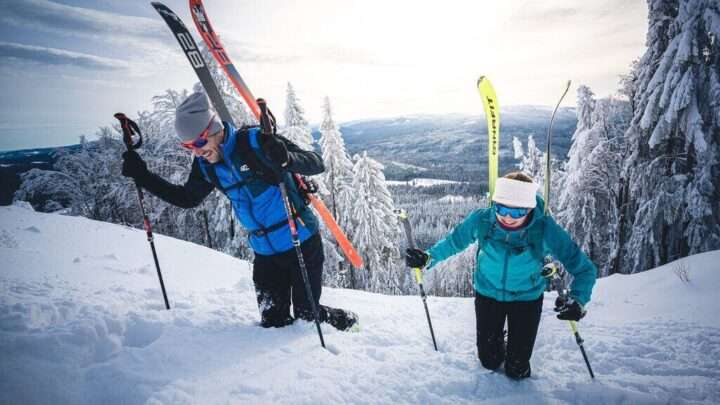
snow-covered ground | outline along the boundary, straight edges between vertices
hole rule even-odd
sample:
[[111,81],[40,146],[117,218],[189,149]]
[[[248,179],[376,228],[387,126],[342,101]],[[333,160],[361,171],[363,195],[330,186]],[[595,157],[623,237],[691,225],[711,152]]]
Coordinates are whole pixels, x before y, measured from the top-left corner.
[[456,184],[460,184],[463,182],[449,180],[420,178],[416,178],[411,180],[405,181],[395,181],[387,180],[386,183],[390,186],[402,185],[406,185],[416,187],[429,187],[437,185]]
[[428,169],[424,167],[419,166],[400,162],[395,161],[391,161],[387,163],[396,166],[406,170],[410,169],[418,171],[427,171]]
[[[314,326],[304,321],[282,329],[260,329],[248,263],[205,248],[159,235],[155,239],[172,309],[164,310],[151,255],[142,231],[80,218],[38,213],[19,207],[0,207],[0,404],[121,404],[300,403],[314,404],[365,403],[622,404],[717,404],[720,400],[720,271],[720,250],[690,257],[648,272],[599,280],[587,317],[579,323],[597,379],[591,381],[567,324],[554,318],[551,308],[552,295],[547,293],[544,314],[532,362],[533,378],[518,383],[482,368],[476,358],[473,304],[472,299],[430,297],[428,302],[441,351],[433,351],[420,299],[416,296],[389,296],[339,289],[325,289],[322,302],[358,311],[363,329],[358,333],[344,333],[323,327],[330,351],[320,349]],[[680,265],[689,269],[690,283],[683,283],[673,271]]]
[[444,202],[452,204],[471,200],[471,198],[458,195],[446,195],[437,200],[440,202]]

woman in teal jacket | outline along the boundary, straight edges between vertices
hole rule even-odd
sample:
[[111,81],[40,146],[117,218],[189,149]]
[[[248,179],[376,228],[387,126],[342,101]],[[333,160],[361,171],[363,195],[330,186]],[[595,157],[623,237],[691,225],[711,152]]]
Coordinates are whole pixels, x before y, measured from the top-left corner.
[[[530,377],[530,360],[539,325],[546,280],[540,275],[545,259],[549,257],[561,263],[573,277],[568,301],[555,303],[559,319],[579,321],[585,314],[584,306],[589,302],[597,271],[595,267],[564,230],[549,216],[544,216],[544,201],[537,194],[537,187],[528,176],[521,173],[511,173],[497,180],[491,207],[474,211],[446,237],[426,252],[418,249],[407,249],[406,260],[409,267],[431,267],[463,250],[472,243],[478,242],[474,282],[478,355],[484,367],[495,371],[505,361],[505,374],[515,380]],[[504,325],[507,320],[507,345],[504,341]]]

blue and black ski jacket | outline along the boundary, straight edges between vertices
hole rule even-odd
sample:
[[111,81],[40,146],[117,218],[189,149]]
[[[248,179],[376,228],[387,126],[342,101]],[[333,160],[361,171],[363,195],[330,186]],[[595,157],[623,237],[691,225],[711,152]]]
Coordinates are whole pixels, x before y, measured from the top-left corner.
[[[153,173],[139,180],[141,186],[168,203],[185,208],[191,208],[200,204],[214,188],[218,188],[230,199],[235,215],[250,234],[250,245],[257,255],[272,255],[282,253],[293,248],[287,217],[277,182],[280,174],[264,154],[259,143],[260,127],[235,128],[225,121],[225,140],[222,145],[223,161],[213,164],[199,156],[193,160],[191,172],[184,185],[173,185]],[[288,172],[306,175],[314,175],[324,172],[324,165],[319,154],[303,150],[285,138],[277,136],[288,148],[289,160],[284,180],[288,187],[288,193],[301,243],[318,232],[318,220],[307,206],[306,202],[293,178]]]

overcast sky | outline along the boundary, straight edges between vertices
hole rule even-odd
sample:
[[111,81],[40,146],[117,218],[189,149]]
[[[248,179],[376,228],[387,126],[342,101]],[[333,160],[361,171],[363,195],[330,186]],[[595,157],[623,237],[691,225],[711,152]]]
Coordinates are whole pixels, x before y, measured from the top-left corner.
[[[565,105],[574,105],[576,84],[588,84],[599,97],[616,93],[619,75],[627,72],[629,64],[644,53],[647,10],[644,0],[543,0],[469,1],[331,0],[279,0],[269,1],[205,0],[206,8],[233,61],[256,96],[265,97],[276,112],[283,111],[287,81],[293,83],[310,122],[319,122],[322,100],[327,94],[333,103],[336,121],[425,113],[459,113],[482,114],[482,106],[474,85],[479,75],[489,75],[496,88],[501,105],[533,104],[552,105],[561,94],[565,81],[572,78],[574,85]],[[98,127],[113,124],[112,113],[122,111],[131,114],[150,108],[151,97],[168,89],[190,88],[197,79],[173,37],[147,0],[0,0],[0,90],[0,150],[73,144],[81,134],[92,136]],[[169,0],[164,3],[175,10],[195,34],[186,0]]]

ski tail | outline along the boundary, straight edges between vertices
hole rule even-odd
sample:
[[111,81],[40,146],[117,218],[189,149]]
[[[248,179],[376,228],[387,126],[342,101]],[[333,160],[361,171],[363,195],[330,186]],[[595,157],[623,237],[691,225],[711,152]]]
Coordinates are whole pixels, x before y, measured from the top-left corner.
[[[262,116],[258,103],[236,69],[211,25],[203,4],[202,0],[189,0],[191,14],[197,28],[210,51],[221,66],[237,91],[241,95],[256,118],[260,120]],[[326,225],[350,262],[356,268],[361,268],[364,262],[322,201],[314,196],[309,195],[310,200],[313,207]]]
[[500,138],[500,111],[495,90],[487,76],[480,76],[477,82],[477,89],[482,99],[487,122],[488,132],[488,198],[492,197],[494,193],[495,185],[498,175],[499,148]]
[[311,204],[331,233],[349,261],[357,270],[363,267],[363,259],[356,250],[348,239],[335,220],[329,210],[322,201],[314,196],[309,194]]
[[250,90],[231,61],[224,48],[208,19],[202,0],[189,0],[190,9],[193,20],[200,34],[215,58],[244,100],[254,115],[259,120],[261,116],[261,112],[255,98]]
[[544,212],[546,215],[549,211],[550,201],[551,167],[551,157],[552,129],[556,113],[560,105],[568,92],[571,85],[571,80],[568,80],[566,87],[563,93],[555,107],[552,114],[548,129],[546,141],[544,188],[543,200],[545,204]]

